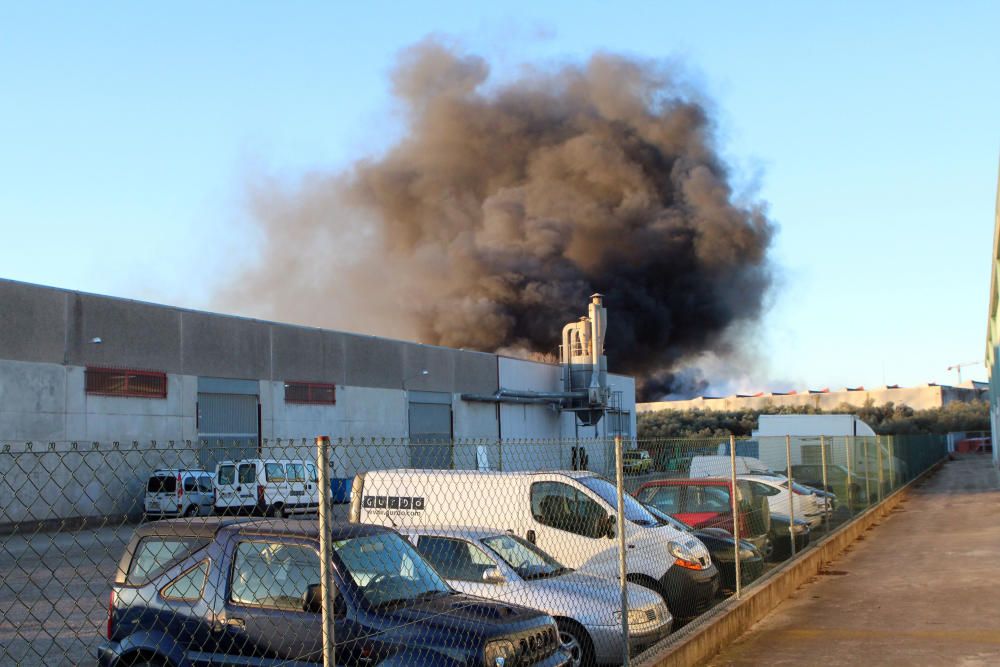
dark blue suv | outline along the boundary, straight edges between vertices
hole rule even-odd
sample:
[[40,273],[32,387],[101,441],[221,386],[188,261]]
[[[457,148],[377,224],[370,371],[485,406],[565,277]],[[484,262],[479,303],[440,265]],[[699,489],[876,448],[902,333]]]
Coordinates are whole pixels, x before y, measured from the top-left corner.
[[[298,665],[322,663],[322,636],[318,529],[315,521],[214,518],[162,521],[139,527],[122,555],[110,595],[106,641],[97,653],[101,666],[156,665],[178,667],[201,665]],[[463,595],[453,591],[404,539],[388,528],[344,523],[333,526],[336,662],[341,665],[415,665],[497,667],[527,665],[562,667],[570,658],[560,645],[554,619],[538,611]]]

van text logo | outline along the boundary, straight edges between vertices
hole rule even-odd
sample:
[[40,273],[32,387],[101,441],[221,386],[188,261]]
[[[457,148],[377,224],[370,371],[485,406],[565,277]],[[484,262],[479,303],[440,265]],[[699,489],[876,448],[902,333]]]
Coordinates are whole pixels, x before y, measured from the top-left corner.
[[423,497],[370,495],[363,496],[362,506],[366,509],[378,511],[383,510],[393,514],[400,513],[406,513],[423,511],[425,507],[425,500]]

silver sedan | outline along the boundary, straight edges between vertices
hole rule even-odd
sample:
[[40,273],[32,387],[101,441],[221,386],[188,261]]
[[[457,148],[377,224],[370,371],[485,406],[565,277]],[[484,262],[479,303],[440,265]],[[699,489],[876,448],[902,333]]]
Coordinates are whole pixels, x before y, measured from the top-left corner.
[[[403,531],[422,555],[457,590],[464,593],[533,608],[550,614],[556,619],[563,645],[572,654],[574,666],[622,662],[621,597],[618,582],[572,571],[533,544],[508,533],[472,528],[408,528]],[[628,584],[629,649],[632,656],[670,634],[673,619],[665,603],[657,593],[635,584]]]

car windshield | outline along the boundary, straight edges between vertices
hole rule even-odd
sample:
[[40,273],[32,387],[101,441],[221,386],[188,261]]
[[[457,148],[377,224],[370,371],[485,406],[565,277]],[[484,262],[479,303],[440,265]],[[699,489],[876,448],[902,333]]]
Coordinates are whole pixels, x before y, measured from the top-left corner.
[[529,580],[562,575],[570,570],[550,556],[533,545],[517,537],[510,535],[498,535],[482,539],[482,543],[486,546],[517,572],[522,579]]
[[[625,518],[639,525],[654,526],[660,522],[647,510],[645,506],[629,494],[624,492],[623,500]],[[617,500],[616,487],[606,479],[594,476],[580,477],[578,481],[592,491],[596,493],[607,503],[612,507],[617,507]]]
[[451,590],[441,578],[419,555],[410,544],[395,533],[377,533],[333,542],[335,552],[345,567],[347,574],[356,585],[369,605],[373,607],[383,607],[451,594]]
[[680,531],[689,532],[693,532],[693,527],[678,519],[658,509],[654,506],[647,504],[644,505],[647,510],[663,524],[669,525]]
[[[793,488],[796,493],[803,495],[813,495],[817,490],[804,486],[798,483],[793,482]],[[788,487],[788,481],[786,477],[780,485],[782,488],[787,489]]]

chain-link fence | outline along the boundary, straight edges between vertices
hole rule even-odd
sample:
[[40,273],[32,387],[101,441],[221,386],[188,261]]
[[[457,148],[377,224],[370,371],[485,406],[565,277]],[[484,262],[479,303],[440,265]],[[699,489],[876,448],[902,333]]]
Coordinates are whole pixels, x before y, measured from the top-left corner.
[[629,440],[481,440],[361,438],[342,440],[35,442],[0,441],[0,664],[182,665],[187,664],[470,664],[622,664],[816,542],[946,456],[944,438],[922,437]]

